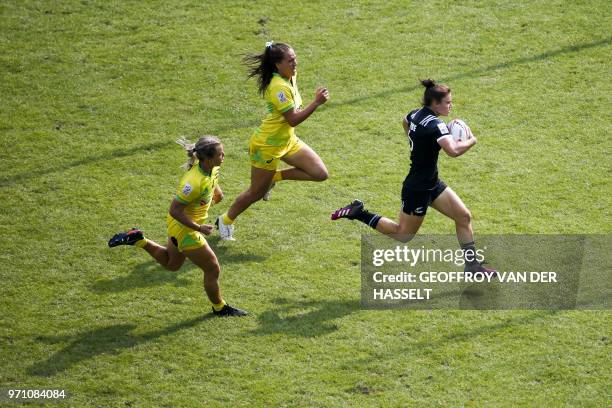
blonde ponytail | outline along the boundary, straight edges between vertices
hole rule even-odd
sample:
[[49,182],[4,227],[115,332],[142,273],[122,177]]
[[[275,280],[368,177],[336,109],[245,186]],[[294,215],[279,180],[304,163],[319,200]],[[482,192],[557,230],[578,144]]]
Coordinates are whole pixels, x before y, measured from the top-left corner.
[[216,146],[221,144],[220,140],[217,137],[208,135],[200,137],[198,141],[194,143],[183,137],[176,140],[176,143],[182,146],[185,150],[189,160],[180,167],[189,171],[198,160],[202,161],[209,157],[213,157],[216,151]]

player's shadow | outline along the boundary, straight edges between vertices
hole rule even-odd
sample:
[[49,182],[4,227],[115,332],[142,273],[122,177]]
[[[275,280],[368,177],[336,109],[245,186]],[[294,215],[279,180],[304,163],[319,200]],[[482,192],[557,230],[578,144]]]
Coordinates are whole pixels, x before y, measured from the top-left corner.
[[276,307],[263,313],[258,316],[259,327],[251,332],[256,335],[266,335],[278,333],[285,335],[300,337],[315,337],[328,334],[338,330],[340,326],[334,321],[360,309],[359,300],[344,300],[298,301],[278,298],[274,300]]
[[35,341],[42,343],[52,345],[60,343],[69,343],[45,360],[33,364],[26,370],[29,375],[48,377],[64,371],[81,362],[102,354],[116,355],[127,349],[131,348],[143,343],[193,327],[206,320],[213,317],[212,314],[208,314],[189,319],[159,330],[155,330],[141,334],[131,334],[137,326],[133,324],[118,324],[91,330],[72,336],[36,336]]
[[236,247],[235,243],[222,241],[216,233],[205,238],[215,253],[223,270],[224,265],[235,263],[247,263],[251,262],[260,263],[266,261],[269,255],[261,253],[256,254],[247,252],[242,247]]
[[[166,270],[153,260],[146,261],[137,266],[127,275],[109,279],[99,280],[93,283],[90,287],[91,291],[99,293],[120,292],[138,288],[145,288],[162,285],[171,284],[177,287],[184,287],[192,285],[192,279],[183,277],[185,274],[194,270],[201,274],[201,270],[190,261],[186,259],[182,267],[176,272]],[[224,265],[234,263],[257,262],[264,262],[267,258],[267,256],[249,253],[242,250],[236,250],[219,244],[219,238],[215,236],[211,237],[207,237],[207,240],[216,253],[223,271]]]
[[456,344],[461,342],[474,340],[482,336],[493,336],[497,333],[502,332],[507,332],[511,329],[538,323],[541,319],[545,319],[560,312],[553,310],[539,310],[527,315],[517,316],[494,324],[478,325],[474,327],[466,329],[462,329],[448,334],[437,339],[427,338],[417,342],[403,342],[402,346],[394,349],[385,348],[384,351],[375,350],[373,354],[367,357],[347,362],[347,365],[351,367],[360,366],[371,366],[388,360],[393,362],[400,355],[406,358],[413,358],[423,354],[423,352],[430,353],[439,348],[446,348],[450,344]]
[[192,281],[182,276],[188,271],[196,267],[190,263],[186,263],[179,271],[175,272],[168,271],[152,260],[143,263],[137,266],[127,275],[118,277],[111,279],[99,280],[93,283],[90,288],[94,292],[100,293],[119,292],[139,288],[144,288],[162,285],[171,284],[177,287],[185,287],[191,285]]

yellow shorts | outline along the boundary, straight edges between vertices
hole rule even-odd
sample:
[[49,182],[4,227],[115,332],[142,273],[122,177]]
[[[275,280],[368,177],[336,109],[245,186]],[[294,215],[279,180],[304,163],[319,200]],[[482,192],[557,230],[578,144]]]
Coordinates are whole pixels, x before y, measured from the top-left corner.
[[180,252],[196,249],[206,246],[207,244],[203,234],[186,227],[170,216],[168,216],[167,223],[167,233]]
[[294,135],[285,146],[272,146],[257,142],[252,137],[249,146],[249,153],[251,164],[254,167],[273,171],[277,169],[281,158],[290,157],[299,151],[306,144]]

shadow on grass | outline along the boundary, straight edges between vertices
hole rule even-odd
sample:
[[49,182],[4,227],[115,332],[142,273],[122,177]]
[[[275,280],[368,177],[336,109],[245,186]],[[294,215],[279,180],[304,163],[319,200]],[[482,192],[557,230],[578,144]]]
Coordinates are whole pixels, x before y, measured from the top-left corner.
[[[98,293],[119,292],[139,288],[144,288],[168,284],[172,284],[177,287],[185,287],[191,285],[191,280],[183,278],[182,275],[188,271],[195,269],[201,273],[200,269],[196,266],[187,258],[180,270],[176,272],[169,271],[160,266],[156,261],[150,260],[139,265],[135,268],[126,276],[122,276],[111,279],[97,281],[90,286],[91,291]],[[217,255],[223,272],[224,265],[234,263],[257,262],[264,262],[268,257],[239,251],[232,251],[231,248],[219,244],[220,238],[216,237],[207,237],[207,240]]]
[[[123,148],[102,154],[86,157],[73,162],[37,170],[24,172],[13,175],[0,177],[0,187],[10,186],[20,182],[52,173],[65,171],[79,166],[92,164],[118,158],[127,157],[145,150],[155,150],[174,145],[174,141],[163,141],[127,148]],[[454,75],[444,78],[437,78],[441,82],[451,82],[458,79],[480,76],[485,73],[531,62],[540,61],[560,55],[582,51],[582,50],[612,43],[612,36],[600,40],[571,46],[567,46],[554,50],[547,51],[533,56],[527,56]],[[350,105],[377,98],[383,98],[391,94],[414,91],[421,88],[421,84],[417,85],[398,88],[331,103],[326,109],[331,109],[345,105]],[[206,133],[219,134],[231,130],[256,126],[260,120],[246,121],[242,118],[230,122],[224,125],[210,128]]]
[[[558,49],[544,52],[536,55],[517,58],[509,61],[491,65],[442,78],[436,78],[440,83],[449,83],[455,80],[479,76],[483,74],[498,70],[509,68],[518,65],[527,63],[540,61],[560,55],[572,53],[612,43],[612,37],[608,37],[597,41],[562,47]],[[396,94],[402,92],[410,92],[423,88],[419,83],[417,85],[391,89],[372,94],[357,97],[332,104],[329,107],[356,104],[371,99],[384,98],[392,94]]]
[[73,336],[39,336],[35,338],[36,341],[47,344],[70,343],[45,360],[34,364],[27,369],[29,375],[49,377],[60,373],[81,362],[102,354],[118,354],[125,349],[131,348],[143,343],[193,327],[206,320],[214,317],[211,313],[183,321],[166,328],[137,335],[130,334],[137,326],[133,324],[123,324],[113,325],[92,330]]
[[164,148],[174,144],[174,141],[158,142],[126,148],[122,148],[101,154],[90,156],[65,164],[53,166],[52,164],[48,167],[30,171],[24,172],[14,175],[0,177],[0,187],[8,186],[19,183],[26,180],[33,179],[37,179],[42,176],[53,173],[66,171],[76,167],[102,162],[114,159],[128,157],[135,154]]
[[424,350],[428,352],[436,349],[444,347],[449,344],[472,340],[481,336],[494,336],[498,332],[525,325],[536,324],[540,319],[544,319],[560,312],[553,310],[540,310],[525,316],[521,316],[505,320],[506,321],[488,325],[479,325],[475,327],[450,333],[437,339],[428,339],[413,343],[409,343],[404,347],[394,349],[386,348],[384,354],[378,352],[366,358],[360,359],[350,362],[349,366],[362,365],[370,366],[373,364],[378,364],[387,360],[394,360],[400,355],[408,357],[421,354]]
[[172,284],[178,287],[183,287],[191,285],[191,281],[180,276],[187,270],[196,267],[190,264],[188,268],[184,266],[177,272],[173,272],[165,270],[159,265],[155,261],[151,260],[141,264],[135,268],[126,276],[122,276],[112,279],[96,281],[91,287],[91,290],[98,293],[119,292],[137,288],[144,288],[167,284]]
[[310,301],[296,301],[283,298],[278,298],[273,301],[277,306],[274,310],[267,311],[257,316],[260,326],[251,333],[258,335],[267,335],[277,333],[290,336],[313,337],[325,335],[338,330],[339,326],[333,321],[360,309],[359,300],[353,300],[344,301],[334,300]]
[[227,243],[221,240],[217,233],[213,235],[205,237],[207,241],[217,256],[222,270],[226,264],[255,262],[260,263],[266,261],[269,255],[267,254],[257,254],[245,252],[243,247],[238,246],[234,243]]

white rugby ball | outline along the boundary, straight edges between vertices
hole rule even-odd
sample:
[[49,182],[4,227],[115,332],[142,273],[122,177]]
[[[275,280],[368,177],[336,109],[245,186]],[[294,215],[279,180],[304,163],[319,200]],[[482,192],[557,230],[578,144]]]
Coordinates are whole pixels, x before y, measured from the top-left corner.
[[472,137],[472,133],[470,128],[465,122],[460,119],[454,119],[447,123],[447,127],[452,136],[455,141],[464,140],[468,139]]

